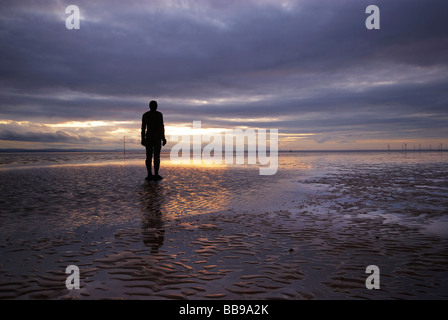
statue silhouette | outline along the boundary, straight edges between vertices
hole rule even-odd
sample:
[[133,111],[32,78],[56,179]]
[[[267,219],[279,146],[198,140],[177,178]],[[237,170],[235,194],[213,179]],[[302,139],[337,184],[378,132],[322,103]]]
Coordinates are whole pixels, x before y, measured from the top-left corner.
[[[146,147],[146,159],[147,175],[146,180],[157,180],[164,179],[159,175],[160,161],[160,155],[161,149],[166,143],[163,116],[161,112],[157,111],[158,104],[154,100],[149,103],[150,111],[143,114],[141,132],[141,144]],[[154,176],[152,173],[152,160],[154,156]]]

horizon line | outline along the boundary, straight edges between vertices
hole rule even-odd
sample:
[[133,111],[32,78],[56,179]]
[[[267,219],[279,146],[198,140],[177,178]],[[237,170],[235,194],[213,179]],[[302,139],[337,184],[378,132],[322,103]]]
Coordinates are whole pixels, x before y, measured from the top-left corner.
[[[65,149],[63,148],[41,148],[37,149],[17,148],[3,148],[5,149],[0,149],[0,153],[15,153],[24,152],[22,153],[31,152],[29,153],[36,152],[103,152],[126,153],[136,153],[138,152],[145,153],[145,149],[129,149],[124,152],[123,149],[94,149],[72,148]],[[278,150],[279,153],[306,152],[435,152],[448,151],[448,149],[441,149],[439,148],[435,149],[424,148],[420,149],[354,149],[294,149]],[[163,150],[162,148],[162,153],[170,152],[170,150]],[[245,150],[243,151],[246,153],[249,151]]]

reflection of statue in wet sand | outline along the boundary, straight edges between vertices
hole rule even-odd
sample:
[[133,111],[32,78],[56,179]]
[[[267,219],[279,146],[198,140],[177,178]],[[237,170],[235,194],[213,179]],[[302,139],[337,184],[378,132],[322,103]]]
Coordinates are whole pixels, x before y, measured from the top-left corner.
[[151,253],[158,253],[159,248],[164,244],[164,233],[165,233],[161,208],[163,200],[162,190],[162,186],[158,184],[146,184],[143,186],[142,199],[142,209],[143,213],[142,218],[142,235],[144,244],[151,248]]
[[[146,147],[146,165],[148,174],[145,180],[159,180],[163,178],[159,175],[160,159],[160,155],[161,149],[166,143],[164,125],[162,113],[157,111],[157,107],[158,105],[156,101],[151,101],[149,104],[150,111],[143,114],[141,132],[141,144]],[[154,156],[154,175],[152,175],[152,159]]]

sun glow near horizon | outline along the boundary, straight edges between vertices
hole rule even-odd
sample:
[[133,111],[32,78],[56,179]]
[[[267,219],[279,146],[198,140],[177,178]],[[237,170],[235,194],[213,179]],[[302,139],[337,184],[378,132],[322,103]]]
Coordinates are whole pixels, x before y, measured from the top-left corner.
[[[18,120],[0,119],[0,149],[39,149],[54,148],[115,149],[122,148],[124,141],[129,149],[140,149],[141,122],[137,120],[131,121],[123,121],[96,119],[81,121],[62,121],[50,123],[46,121],[38,122]],[[420,139],[389,137],[360,136],[354,141],[346,141],[333,136],[329,138],[324,133],[314,132],[282,132],[280,126],[278,133],[279,150],[340,150],[367,149],[400,150],[404,148],[411,150],[427,149],[438,150],[441,144],[447,146],[448,142],[434,137],[421,137]],[[206,143],[207,137],[217,135],[224,135],[237,129],[245,130],[250,129],[259,130],[259,127],[238,126],[238,122],[226,128],[222,126],[208,126],[206,122],[202,122],[200,126],[195,126],[194,122],[170,123],[165,123],[165,134],[168,141],[167,149],[178,142],[178,137],[194,137],[200,135],[204,137],[203,142]]]

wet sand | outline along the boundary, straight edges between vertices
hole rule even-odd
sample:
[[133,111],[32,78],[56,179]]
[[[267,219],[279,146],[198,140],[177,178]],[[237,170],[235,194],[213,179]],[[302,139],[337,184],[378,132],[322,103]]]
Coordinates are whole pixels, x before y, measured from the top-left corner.
[[[87,230],[72,238],[46,238],[29,240],[14,244],[8,243],[2,247],[6,264],[13,262],[20,274],[13,277],[1,272],[0,298],[51,299],[80,298],[85,299],[252,299],[343,299],[350,298],[375,299],[446,298],[447,251],[446,240],[393,224],[385,224],[382,219],[357,219],[350,222],[324,214],[316,215],[310,205],[299,216],[286,210],[271,213],[239,214],[232,212],[210,214],[170,221],[162,226],[144,229],[128,228],[116,230],[113,235],[101,234],[104,230]],[[367,290],[365,286],[365,267],[371,264],[379,265],[381,272],[381,290]],[[70,264],[78,265],[81,275],[81,289],[68,291],[65,287],[65,267]],[[46,264],[56,266],[48,270],[44,269]]]
[[[412,194],[405,200],[406,192],[391,193],[389,201],[384,196],[398,179],[388,180],[379,173],[362,178],[355,172],[343,174],[339,173],[300,180],[301,191],[292,192],[275,205],[277,210],[253,204],[252,210],[230,208],[207,212],[208,206],[203,204],[194,208],[207,208],[202,214],[173,216],[167,220],[167,200],[175,198],[168,187],[160,189],[166,181],[143,184],[144,193],[137,198],[129,198],[129,194],[115,198],[116,211],[103,216],[71,218],[71,227],[62,228],[65,223],[47,222],[19,231],[2,234],[0,270],[0,299],[272,299],[446,299],[448,295],[448,238],[444,229],[433,228],[434,221],[422,215],[428,209],[423,206],[399,206],[400,210],[389,210],[399,197],[405,203],[411,201]],[[377,265],[381,272],[381,290],[367,290],[365,284],[367,276],[365,272],[367,265]],[[80,268],[81,290],[67,290],[65,268],[72,263]],[[447,202],[434,194],[438,202],[431,211],[434,216],[442,218]],[[431,184],[425,183],[428,193],[418,193],[431,199]],[[126,174],[139,172],[141,167],[126,168]],[[150,198],[146,196],[162,191],[163,197]],[[111,168],[99,167],[101,175]],[[53,219],[64,219],[65,213],[61,216],[55,214]],[[93,201],[91,210],[98,207],[98,203]],[[77,172],[93,169],[86,167]],[[445,176],[439,183],[445,184]],[[379,179],[374,185],[371,179]]]

